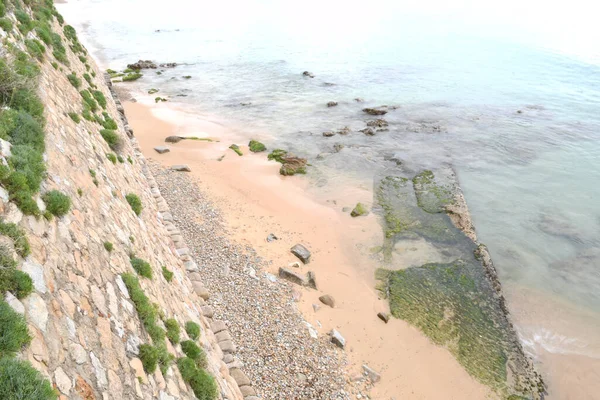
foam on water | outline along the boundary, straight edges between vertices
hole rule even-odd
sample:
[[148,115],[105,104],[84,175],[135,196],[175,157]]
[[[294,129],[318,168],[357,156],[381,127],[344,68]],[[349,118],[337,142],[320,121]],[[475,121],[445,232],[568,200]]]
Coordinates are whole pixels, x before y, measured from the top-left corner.
[[[173,0],[168,3],[137,0],[82,0],[58,7],[69,21],[78,21],[84,43],[98,55],[107,68],[120,69],[139,58],[186,64],[157,75],[152,70],[130,87],[143,92],[155,86],[190,115],[209,115],[237,131],[246,139],[253,136],[277,147],[289,148],[314,160],[318,153],[332,153],[333,143],[343,143],[346,149],[313,162],[313,190],[338,182],[368,181],[401,160],[405,168],[416,171],[449,163],[455,166],[481,242],[489,246],[503,285],[509,289],[530,288],[570,305],[547,310],[554,327],[549,331],[538,318],[531,331],[527,311],[515,313],[522,340],[535,352],[538,345],[550,352],[598,356],[600,349],[600,212],[597,200],[600,196],[600,66],[598,49],[590,44],[600,42],[600,31],[589,16],[598,14],[578,0],[565,5],[518,3],[518,14],[504,3],[480,5],[427,1],[417,6],[391,0],[378,2],[376,7],[366,7],[364,3],[303,1],[301,5],[261,0],[219,3],[187,0]],[[369,138],[358,131],[369,118],[360,109],[383,104],[400,106],[386,115],[390,130]],[[580,325],[585,337],[573,339],[569,308],[573,306],[589,312],[589,325]],[[349,126],[354,132],[350,135],[324,139],[322,132]],[[527,307],[514,301],[508,295],[509,308]],[[313,71],[315,79],[300,76],[303,70]],[[324,106],[330,99],[340,102],[336,108]],[[545,18],[534,19],[543,9]]]

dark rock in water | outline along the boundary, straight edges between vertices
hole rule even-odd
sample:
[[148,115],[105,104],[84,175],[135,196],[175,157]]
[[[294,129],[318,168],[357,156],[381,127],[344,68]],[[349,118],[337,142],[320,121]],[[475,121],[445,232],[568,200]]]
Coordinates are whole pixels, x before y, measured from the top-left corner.
[[362,98],[355,98],[354,101],[357,102],[364,102],[364,99]]
[[337,133],[341,135],[346,135],[350,133],[351,131],[351,129],[347,126],[337,131]]
[[325,132],[324,132],[321,134],[325,137],[331,137],[335,135],[335,132],[329,131]]
[[381,312],[380,311],[377,315],[379,319],[380,319],[386,323],[386,324],[388,323],[390,318],[389,314]]
[[170,149],[168,147],[164,146],[158,146],[153,149],[157,152],[157,153],[162,154],[170,152]]
[[521,110],[517,110],[517,114],[521,114],[524,112]]
[[319,299],[323,304],[327,305],[332,308],[336,307],[335,306],[335,302],[334,298],[330,295],[323,295],[319,297]]
[[292,176],[296,174],[306,174],[306,169],[307,161],[306,159],[294,156],[288,153],[282,159],[282,165],[280,169],[280,174],[286,176]]
[[271,233],[272,234],[269,234],[266,240],[268,241],[266,242],[271,242],[279,239],[278,238],[278,237]]
[[340,348],[344,350],[346,343],[345,339],[337,330],[333,329],[330,333],[331,338],[331,342],[333,343]]
[[172,143],[177,143],[183,139],[182,137],[178,136],[170,136],[165,139],[165,142]]
[[335,144],[334,144],[333,148],[335,153],[339,153],[345,146],[343,144],[337,143]]
[[185,165],[173,165],[171,168],[172,170],[182,172],[191,172],[191,170],[189,166]]
[[377,120],[368,121],[366,126],[379,128],[386,127],[389,125],[387,121],[383,119],[375,119]]
[[153,62],[150,60],[139,60],[138,62],[131,64],[127,64],[127,68],[135,70],[148,69],[156,69],[157,65]]
[[315,76],[315,75],[308,71],[304,71],[303,74],[303,76],[310,77],[310,78],[314,78]]
[[361,203],[357,203],[357,204],[353,210],[352,209],[351,215],[352,217],[356,217],[366,215],[368,214],[368,211],[366,207]]
[[297,244],[291,248],[291,252],[296,256],[305,264],[309,263],[311,255],[310,251],[307,248],[301,244]]
[[328,87],[335,86],[335,84],[333,83],[328,82],[324,82],[323,85]]
[[359,131],[361,132],[368,136],[373,136],[375,135],[375,131],[372,128],[368,127]]
[[169,63],[162,63],[161,62],[160,67],[165,68],[173,68],[178,66],[178,64],[173,62]]
[[387,114],[387,112],[389,111],[375,108],[366,108],[362,110],[362,111],[370,115],[378,116]]
[[250,102],[243,102],[239,104],[242,106],[249,106],[253,104]]
[[334,107],[338,105],[338,102],[332,101],[331,101],[327,103],[327,106],[330,107]]

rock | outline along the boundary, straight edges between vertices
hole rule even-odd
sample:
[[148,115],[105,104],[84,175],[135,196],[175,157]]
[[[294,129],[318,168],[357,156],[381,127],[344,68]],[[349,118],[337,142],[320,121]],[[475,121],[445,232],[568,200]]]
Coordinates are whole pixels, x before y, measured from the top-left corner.
[[282,165],[280,169],[280,174],[286,176],[291,176],[297,174],[305,174],[306,170],[307,160],[303,158],[297,157],[290,154],[286,154],[286,155],[282,157]]
[[390,318],[390,315],[386,313],[380,312],[377,315],[379,318],[387,324]]
[[12,156],[11,149],[12,146],[10,142],[0,139],[0,155],[5,158],[9,158]]
[[375,131],[372,128],[368,127],[359,131],[361,132],[368,136],[373,136],[375,135]]
[[169,62],[171,63],[161,63],[159,66],[162,68],[174,68],[178,66],[178,64],[173,62]]
[[73,359],[78,365],[82,365],[88,361],[87,354],[86,350],[79,344],[77,343],[71,343],[69,349],[70,347],[70,353]]
[[319,299],[323,304],[327,305],[332,308],[336,307],[335,306],[335,302],[334,298],[330,295],[323,295],[319,297]]
[[308,280],[306,277],[299,273],[297,273],[293,271],[286,268],[280,267],[279,270],[279,277],[286,280],[299,285],[303,286],[307,286],[308,284]]
[[164,146],[158,146],[153,149],[157,152],[157,153],[162,154],[170,152],[170,149],[168,147]]
[[100,386],[104,387],[108,385],[107,375],[106,374],[106,370],[102,365],[100,361],[95,355],[93,352],[90,352],[90,356],[92,365],[95,371],[98,386]]
[[70,379],[61,367],[58,367],[55,372],[54,374],[54,378],[56,385],[61,392],[66,395],[69,395],[70,391],[72,387],[72,384]]
[[171,168],[171,170],[182,172],[191,172],[191,168],[189,166],[185,165],[181,164],[183,165],[173,165]]
[[233,145],[229,146],[229,149],[233,150],[238,156],[243,156],[243,153],[237,144],[231,144]]
[[210,306],[202,306],[201,309],[203,315],[208,318],[213,318],[214,314],[214,309]]
[[318,304],[312,304],[313,310],[315,312],[316,312],[322,307]]
[[349,207],[343,207],[342,210],[342,212],[350,212],[352,209]]
[[219,346],[223,352],[224,353],[234,353],[238,350],[237,349],[235,345],[232,341],[225,341],[223,342],[219,342],[218,344]]
[[243,385],[245,386],[240,386],[240,391],[244,397],[246,399],[250,397],[252,397],[256,395],[256,392],[253,387],[248,385]]
[[309,263],[311,255],[310,251],[303,245],[301,244],[297,244],[291,248],[291,252],[296,256],[305,264]]
[[30,257],[22,264],[21,268],[22,272],[28,273],[33,282],[33,284],[37,292],[43,293],[43,294],[47,292],[47,289],[44,277],[44,271],[43,267]]
[[177,143],[184,139],[183,137],[177,136],[170,136],[165,139],[165,142],[172,143]]
[[366,215],[369,213],[368,209],[361,203],[357,203],[357,204],[353,210],[352,209],[351,215],[352,217],[356,217]]
[[249,150],[254,153],[266,151],[267,150],[266,146],[262,143],[258,141],[254,140],[250,140],[249,145]]
[[324,132],[321,134],[325,137],[331,137],[335,135],[335,132],[331,131],[326,131],[328,132]]
[[296,262],[289,263],[288,266],[288,267],[293,268],[300,268],[301,266],[300,262],[296,261]]
[[364,99],[362,98],[355,98],[354,101],[357,102],[364,102]]
[[362,367],[364,372],[367,377],[373,384],[379,382],[381,379],[381,375],[372,369],[370,368],[365,364]]
[[153,62],[149,60],[139,60],[138,62],[131,64],[127,64],[127,68],[135,70],[148,69],[156,69],[157,65]]
[[333,329],[330,333],[331,338],[331,342],[333,343],[340,348],[344,350],[346,343],[345,339],[337,330]]
[[208,289],[201,284],[200,282],[196,281],[192,283],[193,288],[196,293],[199,296],[206,301],[207,300],[209,299],[210,295]]
[[366,108],[362,110],[362,111],[370,115],[378,116],[387,114],[388,111],[375,108]]
[[367,122],[367,126],[372,127],[381,128],[386,127],[389,125],[388,122],[383,119],[375,119],[377,120],[372,120]]
[[336,143],[333,147],[335,153],[339,153],[345,146],[342,144]]
[[22,315],[26,314],[25,313],[25,308],[23,304],[11,293],[6,291],[5,300],[11,307],[14,311]]
[[211,330],[216,334],[227,329],[227,327],[224,321],[218,320],[216,320],[212,322],[211,326]]
[[351,129],[347,126],[344,127],[337,131],[338,134],[342,135],[346,135],[350,133],[351,131]]
[[334,107],[338,105],[338,102],[332,101],[331,101],[327,103],[327,107]]
[[48,312],[45,301],[37,293],[33,293],[23,300],[24,305],[27,312],[28,320],[34,324],[40,330],[45,333],[47,325],[49,312]]
[[251,383],[248,377],[239,369],[236,368],[229,371],[231,376],[232,376],[238,385],[239,386],[246,386],[251,385]]
[[305,76],[310,78],[314,78],[315,76],[315,75],[308,71],[304,71],[303,74],[303,76]]
[[314,272],[313,271],[309,271],[307,274],[308,283],[307,286],[317,290],[316,276]]
[[272,234],[269,234],[266,240],[268,241],[266,242],[271,242],[279,239],[278,238],[278,237],[271,233]]

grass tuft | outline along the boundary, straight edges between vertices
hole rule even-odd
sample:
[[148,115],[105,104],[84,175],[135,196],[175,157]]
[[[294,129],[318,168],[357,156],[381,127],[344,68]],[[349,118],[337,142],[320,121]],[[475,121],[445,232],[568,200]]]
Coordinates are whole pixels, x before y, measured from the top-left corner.
[[76,88],[79,88],[81,85],[81,81],[73,71],[71,74],[67,75],[67,78],[72,85]]
[[0,300],[0,359],[13,356],[30,343],[31,339],[28,331],[27,324],[23,316],[15,312],[8,303]]
[[180,342],[180,327],[178,323],[175,319],[168,319],[164,322],[166,329],[166,336],[170,341],[174,345]]
[[165,266],[162,266],[162,272],[163,276],[167,282],[171,282],[172,280],[174,275],[172,271],[168,270]]
[[46,204],[46,208],[53,216],[61,217],[65,215],[69,212],[71,205],[71,201],[69,197],[61,192],[57,190],[53,190],[45,193],[42,198]]
[[189,337],[193,340],[198,340],[198,339],[200,335],[200,328],[199,324],[196,323],[191,321],[187,321],[185,325],[185,329]]
[[44,378],[29,362],[8,358],[0,359],[0,398],[5,399],[32,400],[55,400],[58,396],[49,381]]
[[142,211],[142,203],[140,199],[136,194],[131,193],[127,195],[126,194],[126,199],[129,204],[136,215],[140,215]]
[[139,258],[135,257],[130,259],[130,261],[133,268],[139,275],[149,279],[152,279],[153,275],[152,269],[149,263]]
[[107,241],[108,242],[104,242],[104,247],[108,252],[112,252],[113,250],[113,245],[112,243]]

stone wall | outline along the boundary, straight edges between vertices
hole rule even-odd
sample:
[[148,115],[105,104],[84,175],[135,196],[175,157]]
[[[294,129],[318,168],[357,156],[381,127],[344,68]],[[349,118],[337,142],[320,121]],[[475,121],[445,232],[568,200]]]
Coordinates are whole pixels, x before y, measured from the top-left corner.
[[[188,320],[200,324],[202,331],[199,341],[207,355],[209,372],[215,377],[220,390],[219,399],[258,399],[234,357],[235,347],[223,323],[212,319],[212,311],[203,300],[208,294],[193,272],[198,267],[188,254],[187,247],[171,221],[172,217],[138,148],[135,139],[129,137],[120,105],[116,103],[102,73],[88,55],[86,64],[67,47],[69,66],[54,63],[51,51],[47,51],[40,71],[39,92],[45,106],[47,178],[41,192],[57,189],[70,196],[73,205],[66,216],[49,220],[24,215],[8,198],[6,190],[0,189],[0,210],[5,221],[16,223],[26,231],[32,250],[31,255],[20,261],[20,269],[30,274],[35,284],[35,292],[20,301],[8,294],[7,300],[15,310],[25,314],[33,341],[22,355],[51,380],[64,399],[194,399],[193,393],[183,380],[174,363],[163,376],[158,368],[152,375],[145,374],[138,353],[138,346],[151,340],[142,325],[120,274],[134,272],[130,263],[131,254],[148,261],[153,268],[153,279],[139,279],[143,290],[165,317],[177,319],[182,329],[182,340],[188,339],[183,326]],[[105,155],[113,152],[99,133],[102,126],[84,119],[77,123],[67,115],[71,112],[82,113],[82,100],[79,90],[89,86],[82,77],[85,72],[96,75],[91,81],[105,96],[108,102],[106,112],[118,122],[118,133],[123,141],[120,161],[113,163]],[[144,208],[138,217],[124,198],[130,192],[139,195]],[[10,36],[3,33],[4,39],[25,50],[20,34]],[[65,76],[73,71],[83,82],[81,89],[75,88]],[[173,346],[167,341],[168,351],[176,357],[184,356],[179,346]],[[175,274],[170,283],[162,275],[163,265]],[[67,43],[62,27],[55,20],[53,28]],[[105,249],[105,241],[113,244],[112,252]],[[38,198],[38,203],[43,210],[44,203]],[[7,17],[16,20],[10,12]]]

